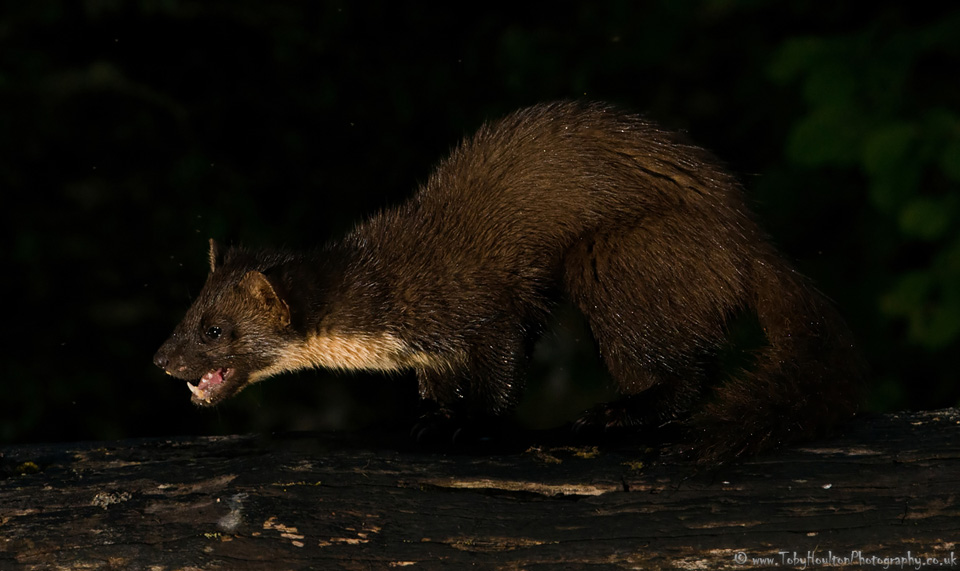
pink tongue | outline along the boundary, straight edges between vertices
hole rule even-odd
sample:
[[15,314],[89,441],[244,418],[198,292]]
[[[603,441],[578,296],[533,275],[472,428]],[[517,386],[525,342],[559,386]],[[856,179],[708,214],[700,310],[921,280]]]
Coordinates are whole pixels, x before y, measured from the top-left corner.
[[201,385],[216,385],[222,383],[223,379],[222,375],[223,369],[217,369],[219,370],[212,371],[208,373],[201,378]]

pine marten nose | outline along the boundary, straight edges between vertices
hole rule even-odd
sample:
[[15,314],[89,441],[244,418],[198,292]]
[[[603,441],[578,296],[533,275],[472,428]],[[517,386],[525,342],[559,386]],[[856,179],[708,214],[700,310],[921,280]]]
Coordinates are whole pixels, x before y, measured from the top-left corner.
[[166,370],[169,363],[169,359],[161,349],[155,355],[153,359],[153,363],[158,367],[162,369]]

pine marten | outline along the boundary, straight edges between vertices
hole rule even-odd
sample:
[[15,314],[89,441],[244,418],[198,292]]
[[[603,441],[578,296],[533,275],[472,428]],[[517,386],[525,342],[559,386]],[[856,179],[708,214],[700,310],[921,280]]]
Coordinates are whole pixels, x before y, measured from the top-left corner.
[[[600,103],[560,102],[529,107],[485,126],[454,149],[408,202],[372,216],[341,239],[311,253],[233,248],[224,251],[211,239],[207,282],[185,317],[154,357],[157,366],[188,383],[194,404],[212,406],[267,376],[313,367],[389,371],[412,369],[417,375],[420,397],[446,418],[505,412],[517,401],[526,358],[557,300],[568,299],[584,314],[601,356],[624,399],[586,417],[591,422],[654,428],[668,422],[682,426],[696,456],[706,462],[734,459],[818,434],[854,413],[859,370],[851,336],[831,305],[775,249],[749,213],[741,186],[709,153],[645,119]],[[746,313],[754,317],[764,339],[752,349],[750,363],[717,379],[712,364],[729,341],[732,318]]]

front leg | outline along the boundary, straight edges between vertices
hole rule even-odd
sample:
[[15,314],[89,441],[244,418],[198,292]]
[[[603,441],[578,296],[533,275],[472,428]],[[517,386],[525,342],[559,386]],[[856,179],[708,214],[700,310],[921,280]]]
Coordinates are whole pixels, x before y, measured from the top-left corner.
[[507,430],[504,417],[514,406],[521,388],[520,370],[526,359],[523,343],[502,335],[497,343],[489,343],[465,350],[462,358],[442,367],[418,368],[417,372],[423,413],[411,434],[415,441],[422,444],[441,445],[476,444],[499,438]]

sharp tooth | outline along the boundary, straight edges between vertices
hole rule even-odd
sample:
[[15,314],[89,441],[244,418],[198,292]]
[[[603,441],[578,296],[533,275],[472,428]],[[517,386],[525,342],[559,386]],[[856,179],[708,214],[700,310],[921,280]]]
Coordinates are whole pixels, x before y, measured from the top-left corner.
[[203,392],[199,388],[188,381],[187,383],[186,383],[191,392],[198,398],[203,398],[204,396]]
[[203,380],[207,380],[207,381],[211,380],[213,376],[213,372],[209,372],[202,376]]

